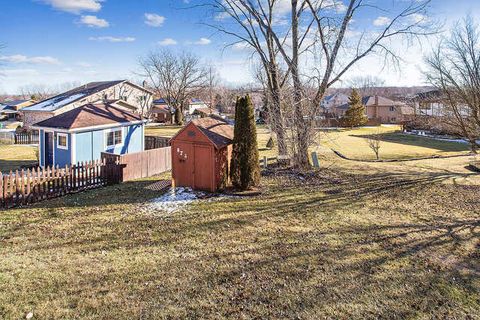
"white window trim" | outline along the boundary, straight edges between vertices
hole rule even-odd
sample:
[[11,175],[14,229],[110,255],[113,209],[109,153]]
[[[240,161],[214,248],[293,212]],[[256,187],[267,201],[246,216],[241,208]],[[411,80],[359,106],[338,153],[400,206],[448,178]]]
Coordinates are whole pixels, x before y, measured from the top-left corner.
[[[69,139],[68,134],[61,133],[57,133],[56,145],[58,149],[66,150],[70,149],[68,147]],[[59,143],[60,140],[59,137],[65,137],[66,141],[66,146],[61,146]]]
[[[121,145],[123,145],[124,141],[124,132],[123,127],[119,127],[121,128],[112,128],[104,131],[104,141],[105,149],[115,147]],[[108,144],[108,135],[110,132],[114,132],[116,131],[120,131],[121,133],[121,142],[117,144],[109,145]]]

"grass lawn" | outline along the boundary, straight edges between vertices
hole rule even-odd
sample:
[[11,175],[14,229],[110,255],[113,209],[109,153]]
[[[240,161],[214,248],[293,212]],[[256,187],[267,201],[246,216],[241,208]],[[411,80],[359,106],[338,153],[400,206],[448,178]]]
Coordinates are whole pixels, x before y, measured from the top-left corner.
[[375,155],[368,146],[366,136],[379,132],[383,134],[380,152],[380,159],[407,159],[437,155],[451,155],[455,154],[468,153],[469,149],[467,144],[455,142],[443,141],[422,137],[409,135],[399,132],[400,127],[394,126],[384,126],[376,128],[361,128],[350,130],[342,130],[328,131],[319,133],[320,146],[335,149],[350,158],[359,159],[375,159]]
[[[312,148],[323,154],[328,153],[332,149],[339,151],[346,156],[354,159],[369,160],[375,159],[374,153],[368,146],[366,136],[379,132],[383,133],[383,140],[381,144],[380,153],[381,159],[408,159],[438,155],[449,155],[464,154],[468,153],[469,149],[467,144],[455,142],[443,141],[428,138],[401,134],[399,126],[383,126],[379,127],[367,127],[350,130],[346,129],[323,131],[318,133],[318,144]],[[270,136],[269,130],[264,124],[257,127],[257,136],[261,159],[264,156],[271,157],[277,154],[277,148],[269,149],[265,147]],[[178,126],[170,127],[147,127],[146,131],[146,135],[154,135],[171,137],[182,128]]]
[[21,145],[4,145],[0,144],[0,171],[5,173],[9,171],[19,169],[23,165],[30,165],[36,163],[37,159],[35,153],[37,147]]
[[[0,212],[0,319],[24,318],[30,311],[39,319],[85,318],[89,319],[182,318],[219,319],[260,318],[350,319],[369,318],[420,318],[480,319],[480,175],[467,170],[471,156],[392,163],[371,163],[342,160],[331,152],[334,141],[323,139],[319,145],[322,169],[302,176],[282,171],[266,172],[262,178],[264,194],[251,198],[224,198],[216,201],[202,200],[191,203],[184,210],[168,213],[151,207],[151,202],[161,195],[150,186],[161,177],[146,179],[54,199],[29,207]],[[404,140],[389,132],[384,150],[394,157],[408,157],[414,154],[447,154],[461,151],[457,144],[446,147],[429,140]],[[371,133],[372,128],[329,133],[352,147],[344,153],[357,152],[358,157],[369,157],[368,147],[359,143],[363,138],[351,136]],[[259,149],[268,139],[268,129],[259,127]]]
[[[146,203],[160,195],[148,188],[154,179],[133,182],[51,200],[32,207],[0,212],[0,319],[23,318],[29,311],[39,318],[157,319],[162,318],[394,318],[480,318],[479,191],[478,176],[464,169],[460,159],[467,163],[466,158],[442,159],[436,165],[421,161],[393,168],[391,164],[371,168],[344,166],[347,161],[339,160],[336,167],[299,177],[281,173],[262,177],[265,194],[254,198],[234,198],[193,203],[186,210],[168,214],[148,208]],[[453,160],[450,171],[443,169]]]

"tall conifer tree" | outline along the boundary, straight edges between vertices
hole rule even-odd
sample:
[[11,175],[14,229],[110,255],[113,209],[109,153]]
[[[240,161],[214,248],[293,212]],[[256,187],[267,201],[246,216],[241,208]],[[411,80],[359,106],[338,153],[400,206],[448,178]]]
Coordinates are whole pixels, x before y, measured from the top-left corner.
[[233,185],[238,189],[246,190],[259,185],[260,179],[260,170],[258,149],[256,128],[254,114],[254,109],[250,97],[248,96],[237,99],[235,115],[234,141],[231,168],[231,176]]
[[345,113],[343,118],[343,122],[345,126],[354,127],[365,125],[367,123],[368,119],[365,113],[365,107],[362,103],[362,98],[357,89],[353,89],[349,98],[349,109]]

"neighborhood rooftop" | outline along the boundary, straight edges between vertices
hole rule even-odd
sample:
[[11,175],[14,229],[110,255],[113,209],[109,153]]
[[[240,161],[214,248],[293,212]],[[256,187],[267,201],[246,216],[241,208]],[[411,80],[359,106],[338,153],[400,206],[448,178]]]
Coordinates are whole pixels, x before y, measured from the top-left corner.
[[[23,109],[25,111],[47,111],[51,112],[63,107],[64,106],[71,103],[111,87],[124,82],[129,82],[126,80],[116,80],[112,81],[92,82],[73,89],[48,99],[40,102],[28,107]],[[131,84],[143,90],[147,91],[145,88]]]
[[[376,98],[378,98],[378,105],[381,106],[400,106],[404,105],[404,103],[396,101],[380,96],[366,96],[362,98],[362,105],[367,106],[373,106],[377,104]],[[338,107],[338,109],[347,109],[351,106],[347,103]]]
[[101,103],[99,104],[88,104],[83,106],[61,114],[35,124],[35,127],[64,129],[67,130],[76,129],[99,126],[103,126],[129,123],[143,121],[140,116],[113,106]]

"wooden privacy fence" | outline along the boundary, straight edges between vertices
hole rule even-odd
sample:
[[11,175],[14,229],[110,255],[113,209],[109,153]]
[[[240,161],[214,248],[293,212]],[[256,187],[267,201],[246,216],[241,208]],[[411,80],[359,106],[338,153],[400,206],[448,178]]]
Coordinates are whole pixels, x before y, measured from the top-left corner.
[[17,144],[38,144],[39,142],[39,136],[38,132],[28,132],[26,133],[15,133],[14,136],[14,143]]
[[166,137],[152,136],[145,136],[145,150],[157,149],[160,148],[169,147],[170,143],[169,142],[170,138]]
[[160,148],[148,150],[142,152],[119,155],[108,153],[101,153],[102,162],[108,163],[119,163],[119,182],[123,182],[131,180],[153,176],[171,170],[171,147],[163,147],[165,148]]
[[92,161],[64,167],[65,168],[55,167],[37,168],[12,172],[5,174],[0,173],[0,208],[9,208],[25,204],[29,204],[81,191],[100,187],[111,184],[120,183],[119,166],[114,163],[107,164],[99,161]]

